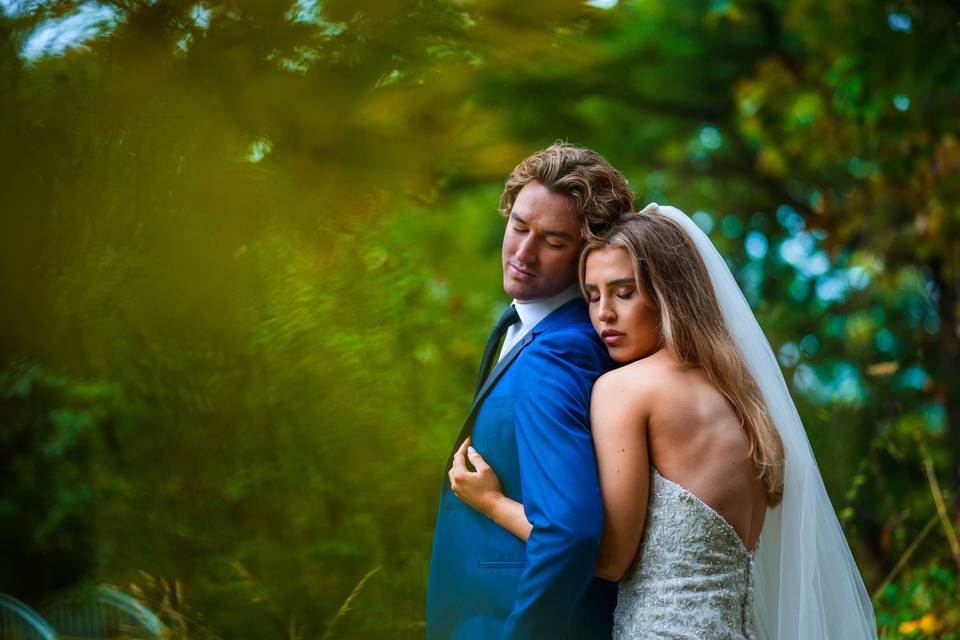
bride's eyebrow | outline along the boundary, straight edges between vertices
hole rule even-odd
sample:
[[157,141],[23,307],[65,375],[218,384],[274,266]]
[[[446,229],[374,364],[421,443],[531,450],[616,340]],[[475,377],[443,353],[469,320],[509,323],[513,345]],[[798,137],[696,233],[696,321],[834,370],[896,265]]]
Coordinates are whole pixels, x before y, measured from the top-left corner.
[[621,278],[606,282],[607,286],[616,286],[631,285],[635,285],[635,280],[631,277],[627,278]]

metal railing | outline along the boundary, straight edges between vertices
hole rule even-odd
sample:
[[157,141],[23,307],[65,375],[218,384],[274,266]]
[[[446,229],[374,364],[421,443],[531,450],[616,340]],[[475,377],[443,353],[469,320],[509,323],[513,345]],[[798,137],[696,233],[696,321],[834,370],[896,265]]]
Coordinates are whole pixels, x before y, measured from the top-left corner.
[[70,593],[52,600],[37,612],[15,598],[0,593],[0,640],[151,640],[165,638],[166,628],[156,615],[133,597],[107,587],[97,587]]

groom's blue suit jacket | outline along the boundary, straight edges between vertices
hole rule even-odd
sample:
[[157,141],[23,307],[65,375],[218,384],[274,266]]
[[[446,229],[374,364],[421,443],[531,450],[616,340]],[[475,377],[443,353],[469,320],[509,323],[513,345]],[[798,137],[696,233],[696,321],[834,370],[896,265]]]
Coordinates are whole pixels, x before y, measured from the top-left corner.
[[584,301],[578,298],[561,306],[536,325],[494,368],[471,406],[460,440],[472,431],[473,445],[498,474],[506,495],[522,503],[533,528],[527,544],[462,502],[452,493],[446,473],[441,491],[428,585],[426,620],[428,639],[530,638],[535,639],[610,638],[617,584],[592,577],[604,524],[596,461],[589,424],[589,403],[593,382],[613,365],[591,326]]

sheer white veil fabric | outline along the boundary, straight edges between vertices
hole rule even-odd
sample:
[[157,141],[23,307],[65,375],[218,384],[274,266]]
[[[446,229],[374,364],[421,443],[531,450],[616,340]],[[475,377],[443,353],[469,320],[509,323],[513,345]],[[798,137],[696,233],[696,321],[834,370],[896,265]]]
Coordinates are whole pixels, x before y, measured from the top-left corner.
[[827,493],[802,423],[772,349],[725,261],[706,234],[685,214],[676,208],[651,203],[640,214],[659,214],[678,222],[692,239],[704,261],[729,330],[760,389],[785,447],[785,480],[783,503],[767,512],[753,571],[755,611],[760,636],[772,640],[857,640],[878,638],[872,605]]

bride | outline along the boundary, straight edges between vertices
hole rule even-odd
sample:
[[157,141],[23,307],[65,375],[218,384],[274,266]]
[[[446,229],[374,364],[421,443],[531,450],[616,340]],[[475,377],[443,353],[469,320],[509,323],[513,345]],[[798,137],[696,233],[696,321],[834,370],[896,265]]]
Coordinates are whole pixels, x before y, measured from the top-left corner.
[[[598,577],[620,581],[613,638],[721,639],[750,638],[854,640],[877,637],[871,604],[827,495],[801,423],[771,349],[725,263],[705,234],[679,209],[652,204],[639,213],[626,214],[603,238],[586,245],[580,258],[580,279],[593,325],[614,360],[624,365],[598,379],[592,394],[591,422],[604,504],[605,530],[596,569]],[[521,503],[504,496],[495,472],[467,440],[456,454],[450,474],[452,487],[459,498],[525,541],[532,530]]]

